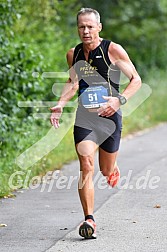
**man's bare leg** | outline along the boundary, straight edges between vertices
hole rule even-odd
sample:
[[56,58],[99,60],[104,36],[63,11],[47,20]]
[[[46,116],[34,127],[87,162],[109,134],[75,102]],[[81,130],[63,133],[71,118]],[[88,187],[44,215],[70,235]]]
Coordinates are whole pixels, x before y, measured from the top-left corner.
[[94,155],[97,148],[97,145],[93,142],[89,140],[85,140],[76,145],[76,148],[78,155],[80,163],[80,176],[78,188],[80,199],[85,217],[85,221],[81,223],[80,227],[79,228],[79,235],[85,238],[89,238],[94,239],[96,238],[96,224],[93,216],[94,208],[94,186],[93,182],[94,166]]
[[97,146],[95,143],[89,140],[85,140],[76,145],[76,148],[80,163],[80,177],[79,181],[78,188],[80,199],[83,209],[84,214],[85,216],[89,215],[93,215],[94,207],[94,187],[93,183],[94,165],[94,157]]
[[108,177],[113,173],[116,166],[117,166],[116,162],[117,154],[118,156],[118,151],[114,152],[115,153],[110,153],[105,151],[101,148],[99,148],[99,163],[100,169],[103,175],[107,177]]

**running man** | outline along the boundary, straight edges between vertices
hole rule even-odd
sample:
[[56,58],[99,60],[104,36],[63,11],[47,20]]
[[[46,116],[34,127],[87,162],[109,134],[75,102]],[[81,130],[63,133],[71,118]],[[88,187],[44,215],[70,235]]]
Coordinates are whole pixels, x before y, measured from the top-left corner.
[[[96,238],[96,225],[93,214],[94,212],[94,188],[93,184],[94,164],[94,158],[97,148],[99,155],[99,165],[101,173],[105,176],[109,185],[113,187],[116,186],[120,177],[120,172],[116,162],[120,142],[122,126],[122,119],[120,107],[124,105],[136,92],[141,86],[141,80],[127,53],[120,45],[108,40],[102,38],[98,35],[102,29],[102,25],[100,22],[100,15],[96,10],[89,8],[82,8],[77,15],[77,19],[78,33],[82,43],[71,49],[67,53],[67,60],[70,70],[70,76],[64,88],[61,96],[56,106],[51,108],[52,113],[50,118],[52,124],[55,128],[59,128],[59,120],[63,112],[63,108],[66,104],[75,94],[78,90],[78,105],[74,128],[74,139],[80,165],[80,176],[78,190],[85,218],[85,221],[80,224],[79,231],[80,236],[87,238]],[[121,95],[119,92],[119,82],[121,71],[129,78],[129,83]]]

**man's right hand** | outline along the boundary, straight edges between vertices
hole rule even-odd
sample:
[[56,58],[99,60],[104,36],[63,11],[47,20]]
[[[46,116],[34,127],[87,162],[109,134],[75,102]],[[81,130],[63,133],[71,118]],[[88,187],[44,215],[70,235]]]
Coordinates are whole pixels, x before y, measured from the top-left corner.
[[58,105],[49,109],[53,112],[52,113],[50,119],[51,123],[55,128],[59,128],[60,124],[59,126],[59,120],[62,114],[63,110],[62,106]]

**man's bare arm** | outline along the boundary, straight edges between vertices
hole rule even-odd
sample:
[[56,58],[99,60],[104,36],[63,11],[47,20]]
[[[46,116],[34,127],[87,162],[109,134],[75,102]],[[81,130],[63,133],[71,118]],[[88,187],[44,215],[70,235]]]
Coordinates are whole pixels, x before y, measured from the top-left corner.
[[74,49],[73,48],[69,50],[67,54],[67,62],[69,66],[69,71],[70,75],[64,87],[60,98],[56,106],[55,106],[49,109],[53,112],[52,113],[50,119],[52,125],[56,128],[60,127],[59,126],[59,120],[62,114],[63,110],[63,108],[66,104],[75,94],[78,89],[78,82],[76,76],[76,74],[72,66]]
[[[125,89],[122,94],[126,99],[127,100],[134,95],[141,86],[141,79],[134,66],[125,50],[119,45],[112,42],[109,47],[109,57],[111,61],[114,65],[118,66],[121,71],[128,77],[130,81],[128,85]],[[116,97],[108,96],[110,97],[104,97],[104,98],[107,102],[107,104],[98,109],[98,114],[102,116],[108,117],[113,115],[120,107],[120,102],[118,98]]]
[[69,66],[69,78],[66,83],[64,87],[60,98],[58,102],[58,106],[59,105],[63,107],[64,107],[67,102],[73,97],[78,89],[78,82],[75,71],[72,66],[73,58],[74,49],[73,48],[69,50],[66,56],[67,58],[67,62]]
[[121,71],[128,77],[130,81],[128,85],[125,89],[122,94],[127,99],[134,95],[141,86],[141,79],[134,66],[125,50],[119,45],[114,43],[112,43],[109,48],[109,57],[111,57],[111,61],[117,66],[118,66]]

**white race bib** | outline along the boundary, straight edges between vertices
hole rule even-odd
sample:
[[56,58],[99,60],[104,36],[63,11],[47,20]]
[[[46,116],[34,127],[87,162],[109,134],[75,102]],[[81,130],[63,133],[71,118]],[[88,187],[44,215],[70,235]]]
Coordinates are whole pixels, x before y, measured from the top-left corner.
[[80,96],[80,98],[82,105],[86,108],[97,108],[103,105],[107,102],[102,96],[108,96],[108,92],[107,88],[106,88],[102,86],[93,86],[85,89]]

